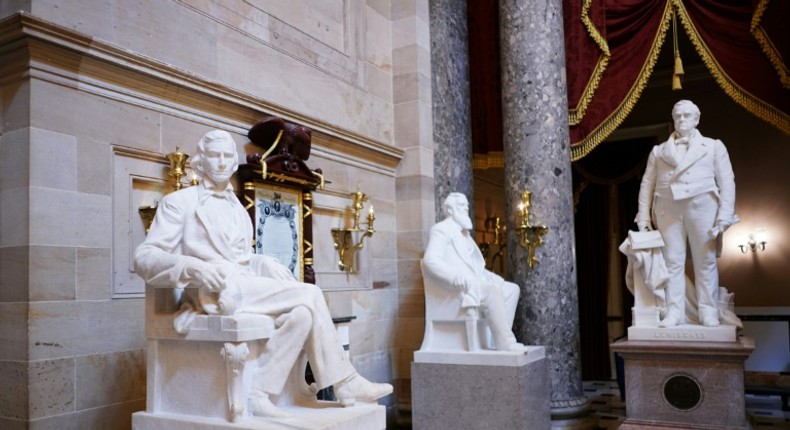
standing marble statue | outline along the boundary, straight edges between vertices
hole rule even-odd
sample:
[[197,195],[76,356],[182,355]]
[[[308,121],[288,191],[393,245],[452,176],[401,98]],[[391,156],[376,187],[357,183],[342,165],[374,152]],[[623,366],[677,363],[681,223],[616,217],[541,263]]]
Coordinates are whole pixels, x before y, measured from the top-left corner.
[[704,137],[696,128],[699,122],[700,112],[697,106],[688,100],[681,100],[674,105],[672,115],[675,130],[667,141],[656,146],[651,151],[640,187],[636,222],[640,231],[651,230],[654,225],[660,233],[665,244],[662,250],[668,273],[666,288],[666,313],[660,323],[661,327],[671,327],[685,323],[685,304],[686,287],[685,266],[687,243],[690,250],[694,271],[699,322],[705,326],[714,327],[720,324],[718,308],[719,279],[716,260],[721,251],[721,234],[738,220],[734,213],[735,193],[734,176],[727,150],[721,141]]
[[[466,311],[480,309],[487,320],[497,350],[510,351],[526,351],[526,347],[517,341],[512,331],[513,322],[520,290],[518,285],[506,281],[501,277],[485,268],[485,261],[471,234],[473,225],[468,212],[469,206],[467,198],[462,193],[450,193],[444,201],[442,208],[446,218],[431,227],[429,240],[422,262],[423,273],[425,280],[426,308],[426,330],[431,330],[431,319],[463,319]],[[442,334],[426,332],[426,340]],[[426,348],[429,341],[424,341],[422,350]]]
[[[199,142],[192,166],[203,177],[199,184],[168,194],[160,203],[155,219],[144,242],[137,248],[134,259],[135,270],[150,286],[175,288],[181,295],[181,314],[177,317],[176,328],[181,331],[188,330],[190,315],[205,311],[217,311],[222,314],[251,313],[267,315],[275,320],[275,330],[262,352],[260,374],[253,383],[250,393],[251,410],[254,415],[268,417],[281,417],[289,415],[274,405],[270,398],[282,392],[289,374],[303,349],[306,353],[319,388],[334,385],[336,397],[343,405],[352,405],[355,401],[372,402],[392,392],[392,385],[373,383],[358,375],[346,356],[339,340],[321,290],[316,286],[295,281],[290,271],[274,258],[254,253],[252,247],[252,226],[247,213],[234,194],[230,179],[238,167],[238,153],[232,137],[226,132],[217,130],[207,133]],[[202,309],[200,297],[184,287],[195,287],[206,293],[219,294],[218,305],[212,304],[212,309]]]

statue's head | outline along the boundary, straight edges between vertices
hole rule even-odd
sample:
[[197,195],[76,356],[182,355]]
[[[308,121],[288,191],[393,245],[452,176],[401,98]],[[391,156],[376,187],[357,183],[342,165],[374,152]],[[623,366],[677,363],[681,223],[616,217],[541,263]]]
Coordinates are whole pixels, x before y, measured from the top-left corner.
[[473,228],[473,224],[469,214],[469,204],[466,196],[461,193],[453,192],[446,197],[442,205],[442,210],[446,217],[451,219],[457,223],[463,230],[470,230]]
[[208,178],[216,184],[226,183],[237,169],[239,164],[237,151],[235,142],[232,137],[228,132],[220,130],[215,130],[207,133],[202,137],[198,143],[197,152],[193,158],[191,164],[193,168],[200,176]]
[[688,136],[689,133],[697,127],[701,114],[699,108],[692,102],[688,100],[681,100],[674,105],[672,111],[672,119],[673,117],[675,131],[682,136]]

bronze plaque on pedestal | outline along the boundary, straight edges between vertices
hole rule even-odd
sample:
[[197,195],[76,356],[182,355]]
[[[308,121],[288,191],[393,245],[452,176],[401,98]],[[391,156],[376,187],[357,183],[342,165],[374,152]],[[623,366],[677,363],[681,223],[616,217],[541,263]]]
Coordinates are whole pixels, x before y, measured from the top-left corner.
[[701,403],[702,397],[702,393],[700,385],[693,377],[683,374],[676,374],[669,377],[663,384],[663,395],[664,399],[669,405],[675,409],[683,411],[689,411],[694,409]]

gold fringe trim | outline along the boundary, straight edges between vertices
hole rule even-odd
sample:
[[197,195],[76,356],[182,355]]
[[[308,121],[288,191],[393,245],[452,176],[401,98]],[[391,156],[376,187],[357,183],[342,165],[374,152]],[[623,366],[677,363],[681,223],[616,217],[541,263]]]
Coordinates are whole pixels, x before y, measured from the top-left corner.
[[571,161],[577,161],[588,154],[620,126],[633,109],[641,94],[645,88],[657,61],[660,50],[663,44],[670,25],[672,10],[671,2],[667,1],[659,27],[644,65],[635,82],[620,105],[592,132],[579,142],[572,144],[571,149]]
[[503,152],[492,152],[485,154],[473,154],[473,170],[483,170],[491,168],[504,168],[504,156]]
[[590,36],[598,46],[602,55],[598,60],[591,76],[576,107],[569,109],[569,124],[573,126],[580,123],[587,110],[600,83],[603,74],[609,63],[611,55],[607,42],[600,32],[595,26],[589,16],[589,11],[593,0],[585,0],[582,11],[581,20],[585,28]]
[[790,89],[790,71],[787,66],[783,63],[783,59],[765,31],[765,30],[760,24],[762,18],[768,6],[769,0],[761,0],[758,4],[753,14],[750,27],[750,32],[756,40],[771,63],[778,73],[781,85],[785,88]]
[[672,80],[672,90],[681,90],[682,88],[681,77],[685,74],[679,49],[676,13],[673,10],[672,19],[673,45],[674,59],[674,66]]
[[727,95],[752,114],[772,125],[784,133],[790,135],[790,116],[761,100],[736,84],[723,70],[699,35],[683,5],[682,0],[672,0],[678,9],[681,21],[698,53],[714,78]]

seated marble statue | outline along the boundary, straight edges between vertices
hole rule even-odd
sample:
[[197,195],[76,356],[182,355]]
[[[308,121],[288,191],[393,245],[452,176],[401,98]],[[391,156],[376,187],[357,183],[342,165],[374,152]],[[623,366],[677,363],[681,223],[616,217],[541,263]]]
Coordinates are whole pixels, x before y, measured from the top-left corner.
[[[512,331],[513,322],[520,290],[518,285],[506,281],[501,277],[485,268],[485,261],[471,234],[472,226],[467,197],[460,193],[450,193],[443,202],[442,209],[446,217],[431,228],[428,244],[422,262],[426,301],[426,332],[422,350],[430,349],[432,344],[442,344],[441,339],[434,338],[443,334],[434,330],[434,320],[463,320],[470,313],[480,311],[487,320],[493,339],[494,349],[505,351],[526,351],[526,347],[517,341]],[[475,349],[470,344],[468,349]]]
[[[275,322],[275,330],[261,353],[262,369],[249,391],[252,415],[267,417],[285,417],[287,413],[273,404],[269,396],[278,396],[283,390],[287,379],[301,352],[305,351],[319,388],[332,386],[339,401],[346,407],[357,402],[372,402],[392,392],[392,385],[372,383],[358,374],[345,355],[321,291],[317,286],[296,281],[289,270],[273,258],[254,253],[251,246],[253,229],[248,214],[234,194],[230,180],[239,163],[236,145],[229,133],[217,130],[207,133],[200,141],[191,166],[203,177],[198,185],[176,191],[164,197],[145,241],[137,248],[134,258],[135,271],[150,285],[157,287],[171,287],[180,293],[181,311],[176,324],[176,330],[188,330],[190,315],[207,311],[201,303],[201,297],[219,296],[218,303],[211,304],[213,310],[220,314],[254,313],[270,316]],[[193,294],[196,289],[203,293]]]

